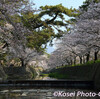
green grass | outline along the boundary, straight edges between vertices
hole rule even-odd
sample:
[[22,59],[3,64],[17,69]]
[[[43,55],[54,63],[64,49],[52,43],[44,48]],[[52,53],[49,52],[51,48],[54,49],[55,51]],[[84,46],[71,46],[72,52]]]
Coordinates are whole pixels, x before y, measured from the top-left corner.
[[49,74],[42,74],[39,76],[48,77]]
[[67,79],[69,77],[67,75],[56,73],[58,72],[53,72],[55,73],[49,73],[49,75],[47,76],[59,79]]
[[96,60],[95,63],[100,63],[100,59],[98,60]]
[[97,59],[94,63],[94,60],[89,61],[84,64],[77,64],[69,65],[59,66],[54,69],[57,69],[66,67],[79,66],[87,66],[91,65],[95,63],[100,63],[100,58],[98,61]]
[[[68,78],[71,78],[71,75],[66,75],[67,73],[63,74],[63,72],[61,72],[63,68],[63,70],[66,70],[66,67],[72,67],[72,66],[92,66],[95,65],[96,63],[100,63],[100,59],[99,60],[97,60],[94,62],[94,60],[90,61],[87,62],[87,63],[83,64],[70,65],[70,66],[66,65],[65,66],[60,66],[55,68],[48,74],[49,77],[57,78],[57,79],[68,79]],[[61,72],[61,73],[60,72]]]

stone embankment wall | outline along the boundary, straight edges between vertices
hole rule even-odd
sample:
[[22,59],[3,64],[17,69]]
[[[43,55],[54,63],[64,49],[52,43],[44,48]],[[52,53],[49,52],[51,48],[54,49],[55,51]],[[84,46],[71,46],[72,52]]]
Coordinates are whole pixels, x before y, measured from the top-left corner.
[[100,90],[100,64],[97,64],[97,66],[96,64],[92,70],[93,72],[95,70],[97,72],[94,72],[95,77],[94,75],[93,79],[95,86],[96,89]]
[[67,78],[71,80],[87,80],[94,81],[94,84],[95,88],[100,90],[100,63],[95,63],[92,65],[82,66],[68,67],[61,68],[52,70],[51,72],[59,72],[57,73],[67,75]]
[[8,77],[7,76],[4,71],[2,66],[0,64],[0,81],[4,80]]

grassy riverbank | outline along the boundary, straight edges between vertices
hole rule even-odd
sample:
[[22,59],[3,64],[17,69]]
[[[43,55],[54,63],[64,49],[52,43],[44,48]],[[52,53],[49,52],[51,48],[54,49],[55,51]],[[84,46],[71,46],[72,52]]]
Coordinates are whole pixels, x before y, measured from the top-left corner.
[[50,77],[56,78],[59,79],[92,79],[92,76],[94,72],[95,68],[97,64],[100,64],[100,60],[96,60],[98,61],[93,62],[95,61],[90,61],[84,64],[80,64],[69,66],[60,66],[53,69],[52,69],[48,75]]
[[67,79],[69,77],[66,75],[60,74],[59,72],[55,72],[53,73],[49,73],[48,76],[53,78],[62,79]]

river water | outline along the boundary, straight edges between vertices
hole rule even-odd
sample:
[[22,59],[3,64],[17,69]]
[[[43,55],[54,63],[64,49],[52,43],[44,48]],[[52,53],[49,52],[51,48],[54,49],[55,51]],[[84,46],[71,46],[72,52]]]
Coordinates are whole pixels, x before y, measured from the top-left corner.
[[56,89],[58,88],[54,89],[50,89],[52,88],[48,89],[44,88],[40,89],[40,88],[35,89],[31,88],[33,89],[12,89],[0,90],[0,99],[100,99],[100,93],[98,92],[93,91],[89,90],[71,89]]
[[[22,88],[5,88],[1,89],[0,87],[0,99],[100,99],[100,92],[95,91],[91,90],[73,89],[59,88],[30,88],[26,89]],[[35,78],[35,80],[54,80],[54,78],[44,77],[39,77]]]

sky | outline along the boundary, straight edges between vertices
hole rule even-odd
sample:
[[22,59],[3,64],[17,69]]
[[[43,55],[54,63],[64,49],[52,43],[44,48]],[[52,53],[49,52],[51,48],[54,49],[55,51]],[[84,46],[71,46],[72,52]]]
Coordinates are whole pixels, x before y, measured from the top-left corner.
[[40,6],[51,5],[56,5],[62,3],[62,5],[68,8],[72,7],[77,8],[81,5],[82,5],[83,1],[86,1],[84,0],[33,0],[33,2],[34,2],[36,7],[39,8]]
[[[82,5],[85,0],[31,0],[35,3],[35,7],[38,8],[41,6],[50,5],[54,5],[61,4],[66,7],[68,8],[72,7],[78,9],[79,6]],[[50,53],[54,51],[55,50],[55,46],[51,47],[50,48],[49,43],[47,47],[47,52]]]

